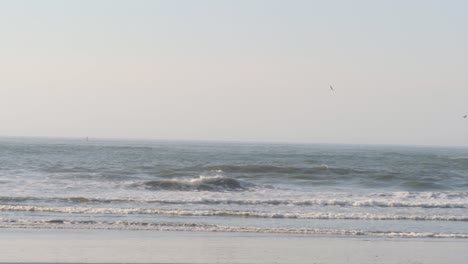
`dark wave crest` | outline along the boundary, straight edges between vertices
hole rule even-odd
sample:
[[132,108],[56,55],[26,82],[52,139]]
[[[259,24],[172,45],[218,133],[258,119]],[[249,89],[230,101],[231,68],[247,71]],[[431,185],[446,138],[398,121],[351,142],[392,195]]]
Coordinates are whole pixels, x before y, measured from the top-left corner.
[[241,191],[246,190],[254,186],[254,185],[232,178],[221,176],[200,176],[199,178],[189,179],[181,179],[159,180],[155,180],[145,181],[133,184],[133,186],[141,187],[142,186],[145,188],[155,190],[184,191],[229,191]]

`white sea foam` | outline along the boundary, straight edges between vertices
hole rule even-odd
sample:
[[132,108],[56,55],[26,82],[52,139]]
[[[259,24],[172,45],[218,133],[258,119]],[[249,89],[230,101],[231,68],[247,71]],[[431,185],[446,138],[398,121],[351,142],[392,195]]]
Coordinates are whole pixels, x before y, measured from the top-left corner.
[[[260,190],[254,192],[244,193],[241,195],[230,193],[225,193],[221,196],[207,192],[194,193],[186,192],[181,192],[175,197],[171,191],[161,191],[149,197],[119,197],[114,195],[115,198],[95,197],[87,197],[83,196],[77,197],[18,197],[6,196],[0,197],[0,203],[48,203],[52,202],[57,203],[71,203],[75,204],[86,203],[100,204],[117,203],[156,204],[169,204],[190,205],[194,204],[203,205],[230,205],[230,204],[250,206],[260,206],[265,205],[270,207],[279,205],[300,207],[304,206],[323,207],[331,206],[338,207],[352,207],[403,208],[468,208],[468,194],[458,192],[450,193],[427,192],[417,193],[404,192],[386,193],[376,193],[365,195],[351,195],[339,193],[312,193],[314,194],[296,192],[296,193],[280,190]],[[206,182],[205,178],[185,180],[191,188],[196,188],[200,182]],[[172,184],[179,186],[182,184],[178,181]],[[215,186],[211,188],[226,188],[222,186]],[[270,196],[275,196],[279,198],[270,199]],[[159,197],[159,199],[155,199],[151,197]],[[218,179],[211,177],[210,179]]]
[[49,207],[21,205],[0,205],[0,211],[21,212],[39,212],[54,213],[77,214],[114,214],[118,215],[127,214],[147,214],[162,215],[185,216],[211,216],[234,217],[267,218],[287,218],[291,219],[295,218],[302,219],[343,219],[366,220],[416,220],[420,221],[424,220],[429,221],[468,221],[468,215],[436,215],[406,214],[365,213],[359,212],[348,213],[332,212],[311,212],[277,211],[251,211],[229,210],[202,210],[180,209],[155,209],[133,208],[105,208],[83,207]]
[[451,157],[448,159],[457,160],[468,160],[468,157],[464,156],[459,156],[457,157]]
[[371,231],[361,230],[331,229],[309,228],[291,228],[281,227],[275,228],[247,226],[234,226],[186,223],[153,223],[125,221],[116,221],[112,222],[108,221],[74,221],[54,219],[48,220],[6,219],[0,219],[0,228],[20,228],[53,229],[97,229],[120,230],[137,230],[160,231],[213,232],[227,232],[250,233],[270,233],[293,234],[316,235],[364,236],[397,237],[420,238],[449,238],[468,239],[468,234],[458,233],[420,232],[408,232],[369,230]]

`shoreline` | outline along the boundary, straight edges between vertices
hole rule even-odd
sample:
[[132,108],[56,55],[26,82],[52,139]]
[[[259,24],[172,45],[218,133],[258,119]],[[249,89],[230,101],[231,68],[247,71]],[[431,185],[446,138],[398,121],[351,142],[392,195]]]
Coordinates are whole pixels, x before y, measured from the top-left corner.
[[324,236],[317,235],[232,233],[210,232],[157,231],[131,230],[78,230],[56,229],[0,229],[0,247],[2,251],[0,263],[117,263],[357,263],[464,263],[468,257],[468,241],[456,239],[406,238],[387,238]]

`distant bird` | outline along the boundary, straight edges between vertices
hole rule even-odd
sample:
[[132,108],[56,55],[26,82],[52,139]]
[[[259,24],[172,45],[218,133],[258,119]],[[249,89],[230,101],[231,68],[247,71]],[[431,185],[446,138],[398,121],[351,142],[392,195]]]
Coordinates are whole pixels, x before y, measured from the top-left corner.
[[465,115],[462,117],[466,119],[468,116],[468,115]]
[[332,85],[329,86],[331,91],[334,91],[334,87],[333,89]]

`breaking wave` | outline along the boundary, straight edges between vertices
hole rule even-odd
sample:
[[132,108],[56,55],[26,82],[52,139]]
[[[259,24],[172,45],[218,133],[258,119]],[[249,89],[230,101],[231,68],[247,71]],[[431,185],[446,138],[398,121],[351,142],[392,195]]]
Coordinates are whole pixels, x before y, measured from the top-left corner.
[[[216,198],[196,195],[191,197],[176,197],[170,199],[115,198],[85,197],[81,196],[73,197],[20,197],[0,196],[0,204],[12,204],[16,205],[25,204],[41,204],[58,203],[62,205],[69,204],[109,204],[113,203],[117,204],[121,203],[130,204],[158,204],[189,205],[238,205],[253,206],[257,205],[274,206],[294,206],[298,207],[307,206],[315,206],[324,207],[328,206],[337,207],[360,207],[391,208],[468,208],[468,193],[462,192],[451,192],[447,193],[433,192],[396,192],[394,193],[375,193],[364,196],[359,195],[333,198],[338,194],[317,194],[317,198],[311,198],[305,199],[289,197],[268,199],[268,198],[259,199],[251,198],[222,197]],[[228,178],[218,176],[205,179],[153,181],[134,183],[133,186],[161,190],[187,190],[191,191],[198,190],[221,191],[232,190],[236,191],[249,189],[253,190],[260,187],[248,183]],[[228,183],[231,179],[233,182]]]
[[183,191],[211,191],[215,192],[230,191],[239,191],[246,190],[254,186],[254,185],[232,178],[216,175],[218,176],[201,176],[197,178],[187,179],[179,179],[157,180],[153,180],[140,182],[132,184],[133,186],[142,187],[149,189],[156,190]]

